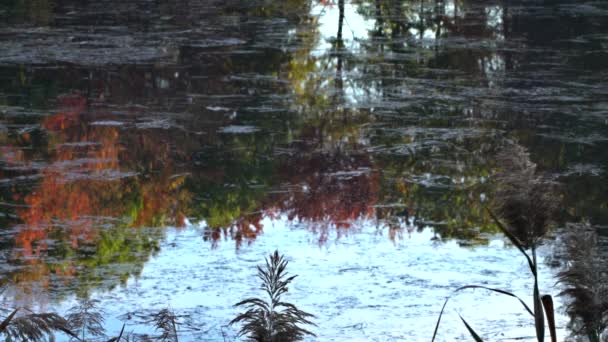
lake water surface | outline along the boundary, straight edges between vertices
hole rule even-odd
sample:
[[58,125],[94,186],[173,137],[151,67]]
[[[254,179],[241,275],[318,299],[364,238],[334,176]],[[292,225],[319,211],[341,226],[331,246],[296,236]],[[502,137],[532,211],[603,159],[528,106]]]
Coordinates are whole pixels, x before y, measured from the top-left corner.
[[[182,319],[180,341],[234,341],[238,328],[226,325],[240,311],[232,304],[259,293],[255,267],[276,248],[290,260],[288,272],[298,274],[286,298],[316,316],[313,341],[430,341],[444,299],[460,286],[473,283],[513,291],[531,304],[532,282],[525,259],[503,239],[485,209],[494,205],[496,154],[509,144],[525,146],[538,169],[560,184],[558,225],[587,218],[603,237],[608,233],[608,5],[606,1],[555,0],[437,1],[375,0],[341,1],[73,0],[11,0],[0,3],[0,277],[6,285],[0,298],[4,309],[22,306],[38,311],[65,312],[81,298],[96,298],[105,312],[108,335],[116,334],[123,324],[136,334],[155,334],[139,318],[169,305]],[[516,300],[478,290],[461,294],[447,306],[438,337],[443,341],[471,339],[457,314],[464,316],[487,340],[534,339],[533,321]],[[554,276],[563,260],[552,258],[556,228],[540,250],[541,259],[541,290],[556,296],[559,341],[571,333]]]

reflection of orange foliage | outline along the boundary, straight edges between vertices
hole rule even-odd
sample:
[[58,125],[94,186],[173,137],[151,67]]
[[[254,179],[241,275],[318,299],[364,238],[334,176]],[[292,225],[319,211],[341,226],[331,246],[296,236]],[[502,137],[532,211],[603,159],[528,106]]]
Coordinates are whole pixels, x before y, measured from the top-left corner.
[[45,169],[45,176],[39,190],[30,194],[25,199],[28,209],[17,211],[25,225],[16,238],[17,244],[23,247],[23,254],[27,256],[38,255],[44,250],[44,245],[40,245],[36,251],[32,250],[32,242],[46,239],[48,231],[54,226],[65,226],[72,248],[78,248],[78,240],[90,241],[94,233],[91,228],[92,222],[89,217],[93,214],[92,201],[89,194],[75,186],[68,186],[57,174]]
[[76,95],[66,95],[59,97],[58,101],[61,107],[60,112],[46,119],[43,123],[43,127],[49,130],[61,130],[74,124],[79,121],[79,116],[87,106],[87,100],[83,96],[74,94]]
[[32,282],[37,282],[43,287],[48,287],[50,279],[48,278],[49,272],[45,265],[37,263],[39,264],[32,264],[27,266],[27,272],[18,272],[13,274],[13,279],[10,281],[15,284],[22,284],[20,283],[28,284],[28,288],[24,289],[23,293],[31,291],[31,286],[30,288]]
[[[61,145],[56,148],[53,162],[42,170],[43,179],[38,189],[26,196],[24,200],[28,208],[18,212],[26,227],[17,235],[17,243],[23,247],[23,255],[33,255],[32,245],[33,239],[40,240],[47,237],[39,235],[58,225],[66,230],[72,248],[78,248],[79,240],[90,241],[95,235],[92,225],[91,217],[104,211],[99,195],[109,189],[117,189],[108,186],[107,182],[90,180],[86,178],[95,173],[118,169],[118,131],[114,128],[102,128],[98,130],[91,130],[76,138],[78,142],[96,142],[90,145]],[[68,135],[72,132],[65,127],[61,135]]]
[[42,229],[37,229],[25,228],[20,231],[16,239],[18,245],[20,245],[23,249],[23,256],[28,257],[35,255],[40,255],[42,251],[46,250],[46,244],[42,243],[38,245],[35,243],[44,239],[47,237],[46,231]]
[[[159,144],[158,136],[145,136],[152,131],[136,131],[142,134],[126,135],[120,127],[88,125],[82,112],[86,107],[86,99],[78,96],[65,96],[58,99],[62,106],[59,113],[44,120],[43,125],[49,132],[49,161],[40,171],[42,179],[39,185],[22,199],[27,206],[16,211],[23,223],[16,237],[16,244],[20,248],[17,257],[24,257],[31,265],[40,262],[46,257],[48,238],[76,250],[84,244],[93,244],[98,236],[97,222],[105,217],[118,218],[129,217],[135,227],[165,223],[173,218],[177,225],[184,225],[185,218],[178,204],[188,199],[188,194],[180,190],[184,177],[172,177],[171,164],[166,161],[169,157],[167,144]],[[141,179],[137,178],[135,172],[125,173],[122,168],[135,169],[161,169],[160,175]],[[63,276],[73,276],[77,268],[64,266],[45,270]],[[18,150],[7,150],[2,157],[22,158]],[[133,148],[125,149],[123,138],[137,141]],[[148,164],[136,164],[143,160]],[[174,215],[165,217],[168,212]]]
[[[185,177],[171,177],[170,170],[166,170],[160,176],[152,182],[139,184],[140,188],[139,190],[143,198],[142,207],[138,212],[135,221],[130,225],[137,227],[150,225],[159,214],[172,213],[172,217],[168,218],[171,222],[170,223],[179,228],[184,227],[187,219],[181,210],[176,204],[189,201],[190,197],[189,193],[177,190],[182,186]],[[116,213],[113,215],[121,215]]]
[[4,161],[10,164],[19,164],[19,163],[24,161],[24,156],[23,151],[17,148],[10,146],[4,146],[0,147],[0,155]]
[[[25,197],[24,201],[28,208],[17,212],[25,224],[16,237],[17,244],[23,248],[22,255],[27,256],[38,256],[47,248],[44,243],[34,243],[47,238],[49,228],[58,220],[69,223],[71,245],[75,248],[78,246],[78,239],[83,237],[88,240],[91,234],[90,229],[91,220],[82,218],[91,215],[91,200],[86,192],[81,191],[78,187],[67,185],[64,176],[65,171],[75,167],[81,168],[92,165],[69,165],[76,154],[73,148],[58,147],[55,153],[54,162],[42,170],[43,180],[38,189]],[[59,114],[49,117],[44,121],[43,126],[49,129],[68,129],[67,124],[72,125],[76,124],[81,111],[85,108],[86,100],[81,96],[64,96],[59,99],[62,109]],[[116,135],[104,135],[105,139],[116,139]],[[100,153],[108,155],[107,151],[102,148]],[[101,145],[109,146],[113,141]],[[114,155],[109,159],[117,159]],[[95,168],[100,168],[98,164]]]

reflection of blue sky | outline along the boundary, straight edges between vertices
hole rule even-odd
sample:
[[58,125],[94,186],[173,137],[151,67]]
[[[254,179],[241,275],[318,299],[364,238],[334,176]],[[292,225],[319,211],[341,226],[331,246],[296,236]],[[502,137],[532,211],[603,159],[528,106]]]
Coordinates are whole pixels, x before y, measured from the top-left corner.
[[[326,5],[315,2],[311,10],[311,15],[317,19],[317,26],[320,38],[317,40],[317,44],[312,50],[311,55],[319,59],[316,63],[319,70],[323,70],[325,67],[321,61],[333,53],[332,41],[336,39],[338,30],[339,16],[340,11],[336,1]],[[345,52],[351,54],[362,53],[360,42],[369,38],[369,33],[374,27],[375,21],[364,18],[358,11],[359,5],[353,4],[346,2],[344,10],[344,22],[342,30],[342,34]],[[360,102],[364,99],[380,95],[380,91],[371,87],[363,89],[352,82],[361,72],[357,65],[353,69],[342,73],[345,80],[343,91],[344,99],[349,103],[354,104]],[[336,67],[336,57],[331,58],[335,60],[330,64],[332,68]]]
[[[314,50],[314,56],[318,57],[326,54],[332,49],[331,40],[336,38],[338,30],[339,16],[339,9],[336,2],[335,4],[324,5],[316,2],[311,11],[311,15],[318,18],[318,29],[320,33],[320,39],[318,45]],[[357,40],[363,39],[367,39],[369,31],[374,28],[374,20],[367,20],[357,12],[358,6],[350,3],[345,3],[345,18],[343,28],[343,38],[346,49],[352,51],[358,49],[359,45]]]
[[[441,41],[436,41],[437,26],[426,22],[429,18],[425,18],[426,27],[421,35],[416,25],[409,29],[410,37],[397,38],[396,42],[414,53],[409,55],[394,51],[391,47],[381,52],[363,47],[370,44],[370,34],[375,28],[375,19],[367,18],[360,14],[361,6],[370,6],[370,4],[357,4],[346,1],[343,31],[344,49],[343,55],[356,55],[358,60],[374,59],[380,62],[372,63],[377,68],[382,61],[396,61],[418,56],[419,61],[439,53],[451,53],[452,49],[459,50],[466,47],[467,42],[478,37],[463,36],[460,32],[451,33],[446,37],[447,24],[443,23]],[[503,53],[497,50],[505,39],[503,29],[503,8],[499,5],[483,6],[486,21],[479,23],[487,28],[491,35],[480,37],[486,48],[476,57],[479,68],[479,73],[487,79],[487,85],[492,88],[498,85],[504,76],[505,64]],[[317,18],[318,30],[320,36],[310,54],[317,59],[317,70],[323,70],[329,76],[322,86],[330,84],[331,72],[325,71],[335,69],[337,58],[333,53],[332,41],[336,39],[340,12],[336,1],[328,5],[322,4],[315,1],[310,14]],[[387,90],[373,82],[362,68],[368,68],[367,63],[351,62],[343,73],[343,98],[349,105],[368,106],[381,101]],[[452,1],[446,1],[444,17],[460,21],[465,20],[465,11]],[[417,5],[403,8],[405,20],[415,23],[420,20]],[[410,88],[403,98],[407,99],[414,95]],[[402,89],[407,89],[411,82],[407,82],[402,85]],[[476,20],[476,18],[469,16],[466,20]],[[386,41],[379,44],[389,46]],[[374,12],[369,7],[366,12]],[[359,82],[363,79],[368,79],[364,82]],[[432,11],[433,7],[426,10]]]
[[487,26],[492,29],[494,33],[497,40],[504,40],[503,27],[503,10],[502,6],[497,5],[493,6],[489,6],[485,9],[487,17]]
[[[223,326],[238,313],[233,304],[247,297],[260,295],[255,267],[263,258],[276,249],[285,254],[290,261],[288,272],[298,275],[285,298],[317,316],[318,327],[311,329],[320,337],[309,340],[330,341],[356,341],[381,340],[420,341],[429,340],[443,301],[455,288],[467,284],[481,284],[513,291],[530,303],[531,284],[524,259],[515,248],[506,248],[500,237],[492,239],[488,247],[462,248],[454,241],[438,243],[432,240],[434,235],[430,229],[417,233],[403,232],[402,238],[393,242],[387,236],[388,227],[360,219],[358,228],[338,238],[335,229],[331,232],[327,243],[321,247],[317,243],[318,236],[309,232],[303,225],[291,223],[285,216],[263,220],[264,232],[252,245],[244,245],[235,254],[234,241],[221,241],[216,250],[202,240],[199,228],[191,226],[184,231],[170,232],[159,254],[148,263],[140,277],[131,279],[127,286],[107,292],[93,294],[106,310],[114,331],[119,331],[122,323],[114,317],[130,312],[146,309],[160,309],[169,305],[179,313],[192,315],[191,319],[204,331],[205,340],[222,341],[223,334],[234,335],[235,329]],[[535,335],[532,321],[517,300],[481,291],[469,291],[458,296],[448,306],[440,330],[440,340],[454,340],[468,334],[457,316],[459,312],[480,331],[490,336],[506,335],[500,338]],[[542,285],[547,292],[555,294],[552,280],[541,265]],[[200,340],[194,332],[179,337],[184,341]],[[558,327],[564,327],[567,318],[558,314]],[[127,329],[142,332],[141,328],[127,322]]]

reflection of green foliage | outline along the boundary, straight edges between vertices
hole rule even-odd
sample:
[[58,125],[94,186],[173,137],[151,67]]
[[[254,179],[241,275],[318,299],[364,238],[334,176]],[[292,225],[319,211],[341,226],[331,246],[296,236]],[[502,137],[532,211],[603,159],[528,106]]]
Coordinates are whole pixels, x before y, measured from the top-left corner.
[[297,19],[303,13],[308,13],[308,6],[311,4],[307,1],[299,0],[284,0],[282,1],[265,1],[264,5],[250,6],[245,6],[237,8],[233,8],[229,7],[227,12],[233,11],[246,12],[245,14],[249,16],[272,17],[285,17],[285,16]]
[[[331,50],[319,55],[317,48],[319,31],[310,30],[299,35],[303,48],[295,52],[289,65],[289,78],[300,115],[289,123],[294,140],[302,139],[319,148],[344,148],[356,150],[366,146],[359,146],[360,138],[370,139],[369,145],[382,147],[374,156],[374,167],[381,171],[380,186],[380,202],[405,206],[421,226],[431,226],[444,238],[457,238],[472,244],[485,243],[485,239],[480,239],[481,233],[497,233],[496,228],[482,208],[482,196],[489,196],[490,186],[484,183],[490,174],[491,165],[485,157],[487,153],[475,153],[483,150],[487,141],[484,136],[460,139],[457,135],[436,138],[444,130],[457,133],[459,128],[454,126],[454,120],[461,118],[462,108],[449,101],[439,100],[414,108],[408,107],[401,120],[398,113],[391,121],[381,121],[380,130],[367,129],[366,124],[376,121],[372,112],[364,110],[344,110],[339,108],[352,100],[334,95],[348,90],[365,94],[372,93],[370,100],[374,102],[386,99],[390,102],[398,101],[391,92],[392,88],[409,88],[408,84],[399,78],[424,77],[423,64],[415,58],[385,59],[388,55],[379,52],[387,48],[397,52],[413,48],[404,46],[405,38],[412,36],[407,30],[420,27],[417,4],[380,2],[383,19],[383,37],[379,38],[371,31],[369,39],[359,42],[368,55],[344,50]],[[438,184],[423,186],[417,179],[429,174],[444,179]],[[370,17],[375,17],[374,2],[360,2],[359,10]],[[431,63],[436,51],[430,49],[416,49],[417,59],[422,55]],[[408,190],[405,194],[396,190],[395,183],[404,183]],[[351,89],[341,89],[342,82],[330,82],[332,77],[345,79],[343,83]],[[427,146],[417,146],[418,141],[439,140]],[[413,126],[412,134],[400,134],[407,126]],[[433,12],[429,1],[424,5],[425,13]],[[437,106],[454,109],[437,114]],[[338,70],[338,58],[342,58],[341,70]],[[462,129],[467,131],[469,124],[463,123]],[[413,121],[410,112],[417,112]],[[435,25],[426,19],[428,25]]]
[[4,82],[0,83],[0,93],[10,93],[19,94],[23,96],[13,96],[5,98],[5,105],[12,106],[20,106],[26,108],[35,108],[39,110],[48,108],[49,99],[56,99],[61,92],[68,92],[68,88],[62,84],[61,80],[53,76],[45,74],[49,71],[37,71],[33,72],[27,71],[22,66],[17,68],[12,68],[0,67],[0,77],[3,79],[9,79],[13,82]]
[[288,76],[297,104],[306,108],[310,106],[318,110],[326,107],[329,103],[327,94],[321,89],[321,84],[327,81],[327,77],[322,75],[322,72],[327,70],[330,66],[331,58],[319,58],[312,56],[312,52],[318,42],[318,31],[310,29],[300,33],[298,37],[303,48],[294,52],[289,63]]
[[[205,155],[205,159],[215,164],[213,169],[217,171],[221,170],[221,179],[206,179],[204,173],[192,178],[187,186],[195,195],[196,201],[190,209],[189,216],[199,220],[204,219],[209,227],[213,228],[228,227],[236,220],[244,215],[261,209],[261,201],[272,183],[273,168],[272,163],[268,158],[263,158],[260,149],[270,153],[264,146],[246,147],[249,142],[241,141],[242,145],[238,152],[228,157],[214,154]],[[257,138],[253,143],[262,144]]]
[[115,286],[112,279],[119,279],[124,284],[130,276],[138,276],[149,257],[159,252],[159,243],[163,238],[163,232],[159,229],[146,229],[130,228],[123,226],[114,226],[108,229],[100,231],[98,238],[76,249],[65,242],[50,252],[50,256],[54,259],[64,261],[60,264],[49,264],[50,269],[69,269],[74,268],[78,271],[76,279],[72,286],[81,294],[87,293],[89,289],[101,286],[111,288]]
[[[480,132],[478,136],[460,137],[460,129],[466,131],[467,127],[454,127],[449,118],[457,115],[458,110],[443,113],[443,120],[437,119],[432,111],[424,107],[416,109],[418,121],[410,130],[400,128],[408,125],[407,117],[402,120],[395,119],[386,127],[370,134],[373,146],[383,146],[376,154],[375,161],[377,166],[382,172],[384,186],[381,186],[381,197],[385,203],[398,203],[407,208],[410,214],[414,217],[419,228],[430,226],[444,238],[457,238],[468,244],[484,243],[484,239],[478,239],[485,233],[493,234],[499,232],[482,207],[487,204],[483,199],[491,197],[492,187],[488,180],[493,171],[493,152],[500,144],[500,140],[495,141],[495,147],[487,144],[493,136]],[[418,144],[426,141],[429,134],[434,138],[427,144]]]

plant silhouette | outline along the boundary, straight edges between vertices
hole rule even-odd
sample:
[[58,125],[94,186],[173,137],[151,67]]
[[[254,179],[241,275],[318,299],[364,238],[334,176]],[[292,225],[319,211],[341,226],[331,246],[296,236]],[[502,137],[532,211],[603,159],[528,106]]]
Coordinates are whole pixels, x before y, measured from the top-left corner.
[[288,262],[276,250],[263,266],[257,265],[258,277],[262,282],[261,289],[265,291],[269,298],[266,300],[258,298],[249,298],[237,303],[234,307],[243,307],[247,310],[240,314],[230,322],[230,324],[243,323],[238,336],[247,336],[250,341],[263,342],[285,342],[300,341],[305,335],[317,336],[311,332],[301,327],[301,324],[317,326],[309,320],[315,316],[297,308],[295,305],[281,300],[281,296],[288,291],[288,286],[298,275],[288,276],[286,272]]
[[87,341],[89,337],[101,337],[105,335],[105,330],[103,326],[104,320],[103,316],[104,312],[97,307],[99,301],[85,297],[80,300],[78,304],[74,306],[70,309],[66,318],[72,331],[77,332],[80,336],[79,341]]
[[[496,193],[496,215],[493,210],[487,209],[489,214],[499,229],[520,252],[526,259],[530,269],[531,277],[534,282],[533,289],[533,305],[532,309],[519,297],[512,293],[501,289],[475,285],[466,285],[454,290],[453,294],[469,289],[483,289],[516,298],[533,318],[537,342],[543,342],[545,338],[545,314],[552,342],[556,342],[556,333],[553,300],[551,295],[541,295],[539,285],[537,249],[542,240],[551,227],[551,221],[559,202],[554,190],[554,184],[537,173],[536,165],[530,161],[528,152],[521,145],[513,144],[503,150],[496,158],[502,170],[496,175],[498,189]],[[438,318],[432,339],[434,342],[446,306],[451,296],[445,300]],[[461,315],[462,321],[472,337],[476,341],[483,341],[480,336]]]
[[30,313],[22,316],[16,317],[18,312],[26,309],[18,308],[12,311],[0,324],[0,334],[4,335],[6,341],[21,341],[42,342],[47,341],[54,331],[61,331],[73,337],[77,338],[75,334],[70,331],[68,322],[63,318],[57,314],[53,313]]

